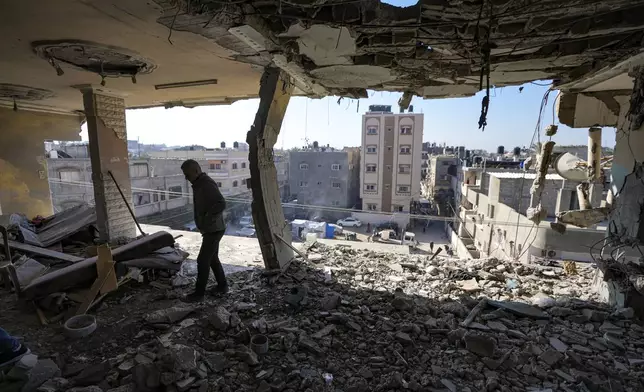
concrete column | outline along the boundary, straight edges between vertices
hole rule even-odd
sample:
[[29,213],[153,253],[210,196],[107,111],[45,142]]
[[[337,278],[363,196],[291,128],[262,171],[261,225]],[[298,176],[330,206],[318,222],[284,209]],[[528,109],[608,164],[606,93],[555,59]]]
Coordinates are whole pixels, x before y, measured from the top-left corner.
[[[638,246],[643,252],[644,235],[644,127],[641,122],[644,117],[644,104],[641,99],[644,94],[644,66],[633,70],[630,75],[634,77],[634,88],[630,97],[616,97],[620,105],[620,111],[616,135],[616,143],[611,173],[611,190],[614,196],[613,201],[614,208],[611,214],[607,232],[607,243],[612,247],[621,245]],[[633,306],[638,314],[644,314],[644,286],[641,279],[629,280],[636,290],[621,285],[625,282],[622,276],[615,276],[613,271],[609,268],[602,268],[603,280],[598,280],[603,298],[613,304],[619,305]],[[617,261],[608,259],[605,264],[609,265]]]
[[125,195],[128,203],[132,203],[132,196],[129,169],[125,115],[125,106],[123,97],[97,89],[88,87],[82,89],[84,105],[88,128],[90,158],[92,166],[92,179],[94,186],[94,192],[98,225],[101,240],[110,241],[120,237],[133,238],[137,236],[134,222],[114,182],[108,172],[112,172],[116,181]]
[[[276,170],[273,157],[273,147],[277,140],[283,119],[293,88],[287,75],[281,73],[278,68],[266,68],[262,77],[259,92],[260,102],[254,123],[247,135],[247,142],[249,146],[249,157],[251,180],[252,200],[252,213],[266,269],[275,269],[285,267],[293,257],[293,251],[285,242],[290,245],[292,238],[290,230],[285,220],[280,197]],[[283,240],[276,237],[280,236]]]
[[21,110],[18,104],[18,110],[13,110],[9,108],[0,108],[0,210],[1,214],[22,213],[31,218],[37,215],[47,216],[53,214],[53,209],[47,173],[44,140],[80,140],[80,125],[83,117],[76,114],[69,114]]

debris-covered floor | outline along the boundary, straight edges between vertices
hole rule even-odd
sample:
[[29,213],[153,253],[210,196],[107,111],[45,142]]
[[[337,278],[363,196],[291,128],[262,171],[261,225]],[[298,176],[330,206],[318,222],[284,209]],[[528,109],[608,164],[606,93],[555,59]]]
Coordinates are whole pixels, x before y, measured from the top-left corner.
[[[2,296],[0,325],[23,338],[40,359],[41,372],[31,372],[43,384],[42,391],[339,391],[643,391],[644,336],[630,309],[613,310],[593,301],[591,286],[594,272],[588,265],[569,267],[516,264],[493,259],[461,261],[453,259],[379,253],[315,244],[309,251],[309,261],[294,261],[286,273],[280,276],[265,276],[260,269],[231,273],[231,291],[225,298],[211,298],[197,306],[185,305],[178,298],[186,289],[168,288],[162,277],[153,284],[133,282],[111,294],[95,312],[99,328],[88,337],[73,342],[64,338],[58,325],[41,326],[33,312],[25,312],[12,297]],[[250,335],[265,334],[269,342],[268,354],[258,356],[249,347]],[[5,380],[0,389],[4,392],[19,384]],[[539,305],[521,305],[510,301]]]

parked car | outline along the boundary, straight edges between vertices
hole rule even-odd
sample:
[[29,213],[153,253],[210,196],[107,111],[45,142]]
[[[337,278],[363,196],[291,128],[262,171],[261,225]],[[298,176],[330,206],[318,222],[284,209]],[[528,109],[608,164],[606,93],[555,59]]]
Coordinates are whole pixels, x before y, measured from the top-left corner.
[[195,222],[191,222],[183,226],[183,229],[187,231],[195,232],[199,230],[197,228]]
[[250,226],[245,226],[240,229],[239,229],[234,233],[238,236],[247,237],[255,237],[256,233],[254,226]]
[[334,234],[337,235],[342,235],[343,233],[343,228],[340,226],[336,224],[330,224],[332,223],[328,224],[328,225],[334,228]]
[[355,218],[351,217],[346,217],[348,218],[341,219],[336,222],[337,225],[343,227],[361,227],[363,223],[359,220]]
[[243,216],[239,221],[239,225],[243,227],[253,225],[253,220],[252,216]]

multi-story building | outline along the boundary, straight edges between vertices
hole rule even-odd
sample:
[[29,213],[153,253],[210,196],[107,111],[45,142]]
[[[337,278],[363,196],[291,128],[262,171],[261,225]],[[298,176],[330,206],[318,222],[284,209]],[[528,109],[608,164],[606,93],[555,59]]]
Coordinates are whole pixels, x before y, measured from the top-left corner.
[[289,155],[288,151],[278,150],[274,150],[274,162],[276,169],[278,184],[280,192],[281,200],[285,202],[291,199],[290,188],[288,179],[289,177]]
[[458,177],[459,158],[452,155],[437,155],[429,157],[428,162],[427,173],[421,185],[423,196],[428,199],[434,207],[436,213],[443,216],[449,216],[453,215],[454,202],[455,196],[453,184],[453,180]]
[[292,198],[296,198],[299,204],[333,207],[352,208],[357,204],[359,183],[359,153],[354,149],[347,149],[340,151],[327,147],[312,147],[301,150],[290,151],[289,156],[290,167],[289,172],[289,186]]
[[413,112],[393,114],[390,106],[372,105],[362,119],[362,167],[360,171],[360,192],[363,210],[390,212],[410,212],[411,201],[418,201],[421,197],[420,192],[423,127],[423,114]]
[[[250,176],[248,160],[248,152],[240,148],[231,149],[150,151],[147,158],[129,158],[132,193],[132,203],[136,217],[151,217],[150,222],[162,221],[166,225],[188,223],[191,219],[192,187],[181,172],[181,164],[187,159],[193,159],[200,163],[203,170],[216,181],[222,193],[227,199],[226,215],[232,218],[248,213],[250,209],[250,191],[246,185]],[[91,177],[92,171],[86,143],[51,147],[47,164],[52,201],[56,213],[83,202],[94,203],[94,194]],[[173,219],[185,210],[180,219]]]

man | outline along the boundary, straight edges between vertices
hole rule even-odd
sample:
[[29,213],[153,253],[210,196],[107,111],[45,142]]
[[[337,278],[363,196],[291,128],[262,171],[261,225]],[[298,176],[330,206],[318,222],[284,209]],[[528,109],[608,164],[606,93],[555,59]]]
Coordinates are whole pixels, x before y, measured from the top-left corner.
[[12,336],[7,332],[4,329],[0,328],[0,368],[1,368],[19,361],[22,357],[31,352],[28,348],[20,343],[16,338]]
[[195,160],[189,159],[184,162],[181,167],[186,179],[191,182],[193,189],[194,218],[197,229],[201,232],[203,239],[197,260],[198,266],[198,272],[195,290],[185,298],[185,302],[198,302],[203,300],[209,276],[209,268],[213,271],[217,284],[212,293],[218,295],[227,293],[228,289],[227,281],[218,255],[220,242],[225,232],[226,226],[223,215],[226,204],[223,196],[219,190],[217,185],[207,174],[202,172],[200,165]]

